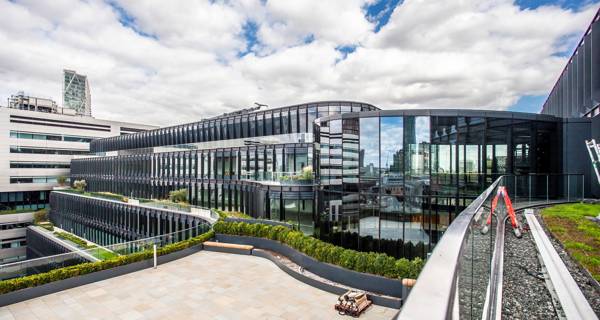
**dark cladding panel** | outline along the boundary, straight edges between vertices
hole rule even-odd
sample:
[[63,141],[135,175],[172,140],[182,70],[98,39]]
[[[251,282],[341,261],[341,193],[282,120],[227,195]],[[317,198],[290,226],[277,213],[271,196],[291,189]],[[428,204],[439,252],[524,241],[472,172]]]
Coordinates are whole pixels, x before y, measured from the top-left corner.
[[585,38],[584,43],[584,51],[583,49],[584,57],[584,66],[585,72],[584,79],[585,77],[583,94],[584,96],[584,103],[586,110],[592,107],[591,88],[592,74],[591,63],[592,43],[591,34],[587,34]]
[[574,56],[570,63],[569,70],[569,85],[568,89],[569,93],[569,98],[568,117],[577,117],[576,113],[577,108],[576,103],[576,96],[577,72],[576,59]]
[[592,25],[592,53],[591,57],[592,83],[592,93],[593,105],[597,105],[600,101],[600,21],[598,21]]
[[583,100],[583,93],[585,76],[584,63],[584,48],[580,47],[576,56],[577,66],[577,112],[579,116],[585,114],[585,108]]
[[561,79],[560,87],[562,88],[561,93],[562,91],[562,106],[559,114],[560,114],[561,117],[566,117],[569,103],[568,76],[568,70],[565,70]]

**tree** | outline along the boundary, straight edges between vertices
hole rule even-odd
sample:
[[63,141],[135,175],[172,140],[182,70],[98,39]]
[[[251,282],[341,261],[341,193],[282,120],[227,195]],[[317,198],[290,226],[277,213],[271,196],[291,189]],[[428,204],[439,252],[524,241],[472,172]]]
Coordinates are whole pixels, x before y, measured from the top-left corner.
[[85,191],[85,189],[87,186],[87,184],[85,180],[76,180],[73,184],[74,188],[79,191],[81,192]]
[[58,176],[57,178],[57,182],[60,186],[64,186],[66,182],[67,178],[64,176]]
[[187,203],[188,190],[184,188],[182,189],[171,191],[169,193],[169,198],[172,202],[179,203]]
[[48,210],[46,209],[42,209],[37,211],[34,213],[34,223],[37,224],[41,222],[49,221],[48,220],[48,215],[47,217]]
[[311,165],[305,167],[302,169],[301,178],[299,179],[304,180],[313,180],[313,169]]

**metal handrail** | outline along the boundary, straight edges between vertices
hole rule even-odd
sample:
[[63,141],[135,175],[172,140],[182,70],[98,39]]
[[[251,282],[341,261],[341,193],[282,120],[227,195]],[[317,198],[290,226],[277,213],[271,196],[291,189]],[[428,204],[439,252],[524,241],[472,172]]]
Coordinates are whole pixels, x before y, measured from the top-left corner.
[[[186,234],[193,230],[200,230],[209,228],[205,225],[199,225],[197,226],[169,233],[146,238],[125,242],[104,246],[99,246],[95,248],[72,251],[71,252],[48,256],[31,259],[3,264],[0,265],[0,272],[5,269],[17,267],[27,268],[30,265],[41,265],[46,261],[50,263],[63,259],[67,259],[81,255],[94,253],[95,251],[102,250],[112,251],[128,246],[132,247],[136,245],[154,244],[161,243],[161,239],[172,237],[178,234]],[[180,241],[184,241],[192,237],[185,237],[187,238]]]
[[[399,314],[398,319],[459,319],[458,290],[458,277],[460,270],[460,261],[465,251],[472,222],[476,215],[498,186],[503,185],[503,180],[513,182],[507,178],[519,177],[515,175],[501,175],[481,194],[454,219],[436,246],[427,261]],[[496,243],[491,261],[492,265],[485,306],[482,316],[486,318],[494,318],[499,319],[501,311],[498,305],[501,300],[502,267],[503,245]],[[498,216],[499,221],[497,227],[504,229],[504,217]],[[503,232],[497,232],[496,242],[503,241]],[[561,174],[567,177],[567,185],[571,175],[584,177],[582,174]],[[578,200],[570,197],[570,191],[567,186],[567,201]],[[531,206],[531,188],[529,188],[529,203]],[[550,203],[547,194],[545,203]],[[582,186],[586,183],[583,177]],[[582,187],[582,200],[584,191]],[[548,185],[545,189],[548,193]]]
[[465,236],[475,215],[503,178],[502,176],[495,181],[464,210],[452,222],[430,256],[400,313],[399,319],[445,319],[454,312],[454,301],[457,294],[457,275],[459,271],[459,262],[466,240]]

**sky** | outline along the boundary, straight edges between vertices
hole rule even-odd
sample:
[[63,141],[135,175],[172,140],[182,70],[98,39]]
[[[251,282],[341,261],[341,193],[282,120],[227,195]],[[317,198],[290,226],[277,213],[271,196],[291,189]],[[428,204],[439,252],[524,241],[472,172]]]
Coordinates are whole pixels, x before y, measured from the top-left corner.
[[72,69],[88,76],[91,89],[93,115],[98,118],[164,126],[190,122],[251,106],[256,102],[274,107],[324,100],[351,100],[371,103],[383,109],[418,108],[463,108],[538,112],[568,59],[600,5],[599,0],[326,0],[256,0],[204,1],[66,0],[38,1],[0,0],[0,105],[5,105],[8,97],[20,91],[30,95],[52,98],[62,105],[62,69]]

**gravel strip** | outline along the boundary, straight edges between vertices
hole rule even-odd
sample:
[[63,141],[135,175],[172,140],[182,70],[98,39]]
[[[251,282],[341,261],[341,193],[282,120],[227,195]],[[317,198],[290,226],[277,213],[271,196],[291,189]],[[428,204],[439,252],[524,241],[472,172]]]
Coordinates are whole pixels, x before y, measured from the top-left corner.
[[571,258],[562,245],[548,230],[543,220],[539,214],[540,210],[535,210],[535,215],[537,216],[538,220],[544,229],[555,249],[565,264],[571,275],[582,291],[583,294],[598,317],[600,318],[600,286],[578,262]]
[[502,319],[559,319],[554,308],[551,295],[546,286],[545,281],[539,272],[541,271],[541,267],[536,246],[532,236],[528,228],[524,228],[522,239],[517,238],[513,232],[512,226],[507,221],[505,235],[504,268],[502,307]]

